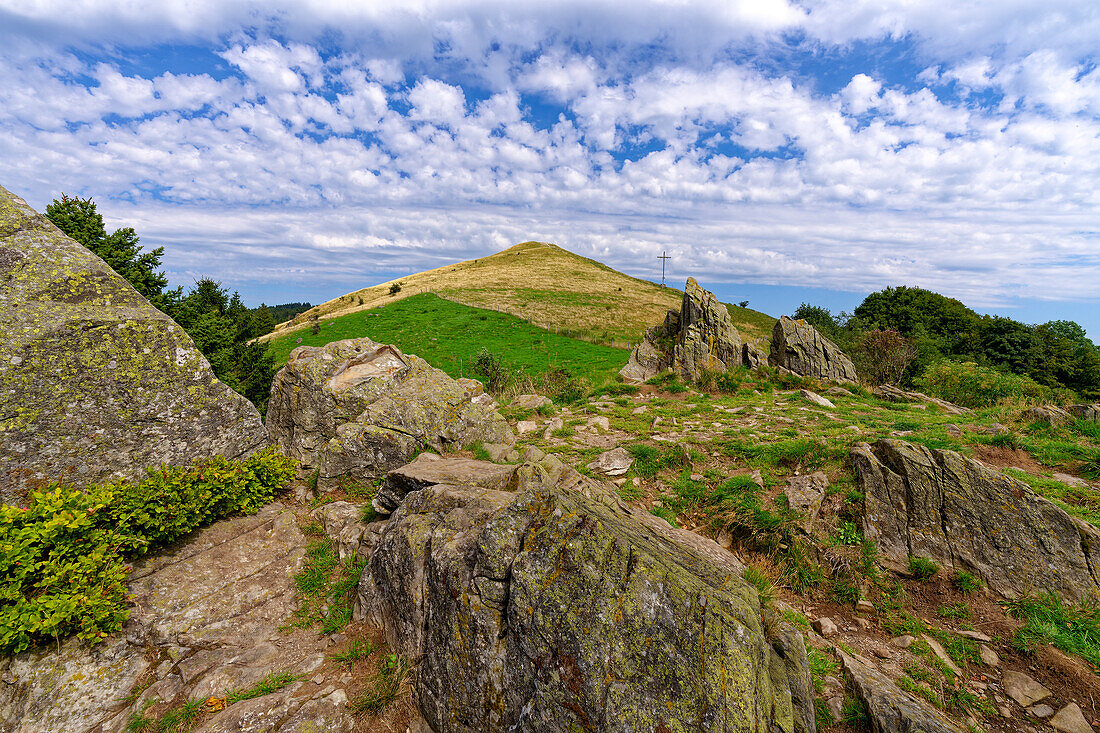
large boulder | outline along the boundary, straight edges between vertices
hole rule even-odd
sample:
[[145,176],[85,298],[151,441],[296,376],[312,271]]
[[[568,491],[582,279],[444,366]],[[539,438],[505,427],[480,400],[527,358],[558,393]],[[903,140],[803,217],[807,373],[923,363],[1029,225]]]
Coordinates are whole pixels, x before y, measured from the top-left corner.
[[709,291],[702,289],[693,277],[687,279],[680,311],[669,311],[663,324],[648,329],[644,340],[634,348],[627,364],[619,373],[625,378],[634,381],[644,381],[668,369],[674,369],[687,380],[697,380],[705,370],[722,372],[742,364],[742,342],[725,306]]
[[1100,529],[1071,516],[1051,502],[1035,494],[1026,484],[952,451],[927,448],[898,440],[882,439],[871,445],[862,442],[851,449],[859,485],[865,497],[864,531],[866,536],[877,541],[884,560],[898,569],[906,567],[909,556],[927,557],[943,567],[970,572],[983,580],[992,589],[1010,597],[1033,591],[1053,591],[1075,600],[1100,588]]
[[335,489],[343,480],[356,482],[374,479],[406,463],[412,452],[425,446],[437,451],[465,448],[475,443],[513,444],[515,438],[505,419],[490,405],[480,404],[470,390],[421,358],[365,338],[336,341],[321,347],[297,347],[274,379],[266,423],[274,441],[287,454],[299,460],[305,469],[318,469],[318,487],[323,490]]
[[824,337],[812,326],[804,321],[782,316],[776,323],[773,329],[769,362],[771,366],[787,369],[799,375],[840,382],[857,382],[858,376],[851,359],[832,342]]
[[239,459],[268,443],[258,410],[247,400],[216,379],[208,363],[182,328],[154,307],[91,251],[69,238],[17,196],[0,187],[0,405],[0,501],[21,504],[28,490],[58,478],[84,485],[121,477],[135,478],[159,463],[181,464],[216,455]]
[[675,528],[645,512],[634,513],[605,486],[567,469],[556,482],[520,468],[517,494],[492,489],[436,485],[409,495],[386,524],[360,584],[358,613],[384,625],[391,648],[418,662],[414,693],[427,726],[436,733],[487,731],[775,731],[799,733],[815,730],[809,674],[801,638],[781,628],[769,639],[757,590],[744,581],[736,559],[709,539]]

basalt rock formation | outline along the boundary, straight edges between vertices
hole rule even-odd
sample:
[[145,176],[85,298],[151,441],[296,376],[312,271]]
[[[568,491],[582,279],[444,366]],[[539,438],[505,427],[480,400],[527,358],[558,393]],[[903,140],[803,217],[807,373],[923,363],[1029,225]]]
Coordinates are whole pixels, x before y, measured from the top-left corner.
[[183,464],[212,455],[240,458],[265,445],[268,439],[257,410],[250,402],[216,379],[208,363],[182,328],[154,307],[91,251],[69,238],[17,196],[0,187],[0,502],[22,503],[27,491],[56,479],[88,485],[117,477],[136,477],[158,463]]
[[436,733],[486,731],[775,731],[807,733],[815,730],[812,691],[801,634],[781,631],[769,640],[757,591],[742,579],[743,567],[716,543],[624,505],[608,488],[567,468],[557,481],[545,473],[533,460],[517,469],[514,493],[476,486],[436,485],[409,493],[381,532],[360,585],[359,614],[384,625],[390,646],[410,659],[419,659],[414,692],[426,725]]
[[635,381],[644,381],[667,369],[674,369],[686,380],[697,380],[704,370],[725,371],[742,363],[742,342],[725,306],[709,291],[702,289],[693,278],[688,278],[680,311],[669,310],[663,324],[649,329],[644,340],[633,351],[627,365],[620,372],[625,378]]
[[1072,516],[1049,501],[1033,493],[1026,484],[952,451],[927,448],[898,440],[882,439],[872,444],[856,444],[851,453],[859,485],[865,496],[864,533],[877,542],[885,563],[902,570],[912,555],[928,558],[945,568],[969,572],[984,581],[991,589],[1011,597],[1034,591],[1052,591],[1074,600],[1100,588],[1100,555],[1100,530]]
[[814,328],[804,321],[782,316],[773,328],[769,364],[774,367],[783,368],[799,375],[840,382],[857,382],[858,376],[851,359],[832,342],[824,337]]
[[462,384],[420,358],[365,338],[337,341],[322,347],[297,347],[275,378],[267,413],[267,425],[273,440],[286,454],[299,460],[305,470],[318,469],[318,489],[331,490],[344,481],[356,482],[375,478],[406,463],[412,451],[426,446],[441,452],[449,448],[464,448],[474,443],[513,444],[514,436],[506,421],[491,405],[481,404],[477,390]]

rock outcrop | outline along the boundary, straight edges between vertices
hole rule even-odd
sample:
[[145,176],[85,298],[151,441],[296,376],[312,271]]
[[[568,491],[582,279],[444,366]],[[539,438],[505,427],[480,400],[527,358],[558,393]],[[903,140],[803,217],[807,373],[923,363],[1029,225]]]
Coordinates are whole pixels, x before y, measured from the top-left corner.
[[840,382],[857,382],[858,376],[851,359],[832,342],[824,337],[814,328],[803,320],[795,320],[783,315],[774,325],[768,362],[771,366],[786,369],[798,375]]
[[480,404],[468,388],[416,356],[365,338],[333,342],[323,347],[297,347],[274,379],[266,423],[274,441],[286,454],[299,460],[306,470],[318,469],[318,489],[331,490],[344,481],[358,482],[373,479],[406,463],[412,451],[425,446],[440,452],[477,443],[513,444],[514,437],[505,420],[491,405]]
[[743,566],[711,540],[671,527],[651,514],[631,512],[608,488],[567,469],[558,482],[520,466],[516,494],[491,489],[437,485],[409,494],[384,528],[361,583],[358,613],[383,624],[392,648],[419,661],[414,692],[425,722],[436,733],[494,730],[547,731],[814,731],[813,704],[804,648],[797,632],[767,639],[757,592],[742,579]]
[[379,514],[389,514],[400,505],[406,495],[434,485],[445,484],[464,486],[477,486],[499,490],[507,490],[517,470],[515,465],[501,465],[490,462],[451,456],[443,457],[430,453],[422,453],[412,462],[387,473],[372,502],[373,509]]
[[725,306],[709,291],[702,289],[693,278],[688,278],[680,311],[669,311],[663,324],[648,329],[644,340],[635,347],[627,364],[620,372],[627,380],[644,381],[668,369],[675,369],[685,380],[696,380],[706,370],[722,372],[742,364],[742,342]]
[[1033,591],[1052,591],[1075,600],[1099,588],[1100,531],[1032,492],[1026,484],[952,451],[932,449],[898,440],[882,439],[871,445],[859,443],[851,451],[859,485],[865,496],[864,533],[878,542],[884,561],[902,570],[912,555],[931,559],[943,567],[970,572],[983,580],[992,589],[1010,597]]
[[939,398],[932,397],[923,393],[903,390],[891,385],[880,385],[872,390],[875,396],[888,401],[901,403],[920,402],[936,405],[948,414],[957,415],[968,414],[974,412],[969,408],[963,407]]
[[1030,408],[1022,413],[1021,418],[1037,422],[1043,422],[1055,425],[1064,425],[1072,422],[1076,419],[1094,422],[1100,422],[1100,404],[1075,404],[1063,408],[1055,405],[1047,405]]
[[27,491],[57,478],[84,485],[121,477],[135,478],[159,463],[180,465],[217,454],[239,459],[266,444],[267,436],[255,407],[215,377],[208,363],[182,328],[154,307],[91,251],[69,238],[17,196],[0,187],[0,499],[6,503],[22,503]]
[[351,731],[354,723],[343,688],[311,681],[325,660],[326,641],[309,630],[290,637],[280,629],[297,606],[292,575],[302,568],[306,544],[292,513],[273,503],[256,515],[219,522],[193,535],[171,551],[144,558],[134,566],[129,587],[135,606],[123,631],[91,649],[73,638],[0,661],[0,731],[7,733],[118,733],[127,729],[131,713],[139,713],[151,698],[181,706],[184,702],[224,696],[228,690],[248,688],[272,673],[288,672],[303,678],[274,694],[239,702],[206,719],[200,732],[258,730],[274,733],[301,733],[308,730]]

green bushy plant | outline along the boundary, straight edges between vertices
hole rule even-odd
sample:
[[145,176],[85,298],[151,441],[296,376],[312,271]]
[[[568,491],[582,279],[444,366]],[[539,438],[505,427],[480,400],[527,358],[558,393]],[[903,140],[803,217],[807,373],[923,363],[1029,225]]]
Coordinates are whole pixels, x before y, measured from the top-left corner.
[[908,564],[910,573],[918,580],[926,580],[936,575],[939,571],[939,565],[930,559],[918,556],[910,556]]
[[1010,373],[969,362],[963,363],[945,360],[932,365],[916,380],[916,384],[928,393],[967,407],[980,408],[992,406],[1005,402],[1029,403],[1051,401],[1064,401],[1072,397],[1064,390],[1054,390],[1039,384],[1029,377]]
[[31,493],[27,508],[0,505],[0,653],[16,653],[41,640],[72,635],[92,643],[119,629],[127,617],[125,581],[128,570],[125,560],[172,541],[215,519],[234,513],[253,513],[273,499],[275,491],[285,486],[295,474],[295,462],[269,448],[237,463],[218,457],[186,467],[153,469],[141,482],[120,481],[84,489],[58,484]]

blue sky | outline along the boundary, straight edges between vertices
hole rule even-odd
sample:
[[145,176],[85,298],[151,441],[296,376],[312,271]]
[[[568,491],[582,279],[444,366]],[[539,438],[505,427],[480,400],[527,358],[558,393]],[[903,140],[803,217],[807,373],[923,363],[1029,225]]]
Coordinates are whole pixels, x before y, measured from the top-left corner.
[[742,300],[778,316],[804,300],[849,311],[869,292],[898,284],[922,286],[1028,322],[1073,318],[1100,339],[1100,3],[1089,0],[967,2],[952,0],[766,0],[415,1],[403,3],[249,2],[0,2],[0,182],[40,209],[62,192],[93,196],[112,226],[133,225],[148,246],[166,246],[165,265],[174,284],[215,276],[253,302],[321,301],[362,286],[533,239],[553,242],[639,277],[659,278],[661,250],[672,254],[670,280],[693,276],[729,300]]

